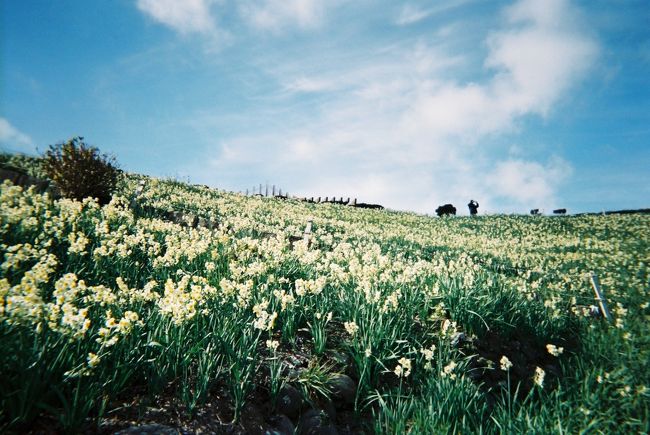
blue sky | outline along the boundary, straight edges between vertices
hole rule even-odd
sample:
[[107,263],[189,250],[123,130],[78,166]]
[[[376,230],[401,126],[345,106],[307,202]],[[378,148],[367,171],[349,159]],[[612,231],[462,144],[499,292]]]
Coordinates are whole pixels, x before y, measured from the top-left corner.
[[440,204],[452,202],[464,213],[470,197],[480,202],[479,212],[526,212],[531,208],[567,207],[572,212],[650,207],[650,8],[645,0],[391,1],[347,0],[60,0],[1,1],[0,102],[0,142],[2,149],[32,153],[76,135],[115,155],[124,169],[156,176],[171,176],[238,192],[267,181],[294,195],[352,197],[398,209],[430,213]]

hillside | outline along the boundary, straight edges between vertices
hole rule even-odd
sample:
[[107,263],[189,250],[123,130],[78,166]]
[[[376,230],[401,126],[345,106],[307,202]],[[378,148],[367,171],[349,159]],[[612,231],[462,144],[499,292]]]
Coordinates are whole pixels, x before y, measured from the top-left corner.
[[[507,216],[436,218],[412,214],[254,197],[138,175],[126,175],[111,203],[101,208],[93,201],[58,200],[4,182],[0,191],[0,216],[2,263],[0,279],[0,332],[4,349],[0,356],[0,430],[17,433],[33,431],[110,433],[149,423],[151,430],[229,433],[287,433],[294,426],[302,433],[496,433],[601,431],[605,433],[641,433],[650,431],[650,373],[649,214],[569,217]],[[602,318],[592,289],[591,272],[595,272],[612,314],[611,323]]]

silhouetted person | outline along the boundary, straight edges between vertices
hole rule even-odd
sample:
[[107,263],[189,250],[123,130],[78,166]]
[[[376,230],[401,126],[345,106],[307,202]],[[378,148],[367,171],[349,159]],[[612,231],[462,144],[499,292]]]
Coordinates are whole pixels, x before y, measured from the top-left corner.
[[470,210],[470,215],[473,216],[477,215],[479,206],[478,202],[472,199],[468,204],[469,212]]

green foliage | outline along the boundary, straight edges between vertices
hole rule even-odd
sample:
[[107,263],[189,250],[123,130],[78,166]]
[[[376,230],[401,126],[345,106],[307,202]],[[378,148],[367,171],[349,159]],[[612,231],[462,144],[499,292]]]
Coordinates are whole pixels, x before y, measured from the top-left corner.
[[570,328],[570,321],[566,316],[556,319],[550,317],[542,302],[534,299],[530,300],[519,292],[511,288],[504,287],[486,273],[481,273],[470,287],[463,285],[459,279],[446,278],[441,280],[444,291],[443,301],[445,306],[449,311],[451,319],[461,324],[466,331],[481,337],[488,331],[496,332],[504,339],[510,338],[516,333],[530,337],[540,344],[560,339],[566,339],[572,332]]
[[0,153],[0,167],[12,170],[18,170],[19,172],[23,172],[32,177],[44,179],[48,177],[43,168],[43,161],[41,158],[20,154],[12,154]]
[[487,404],[478,387],[465,377],[453,379],[430,376],[423,381],[421,390],[419,394],[405,394],[400,389],[386,394],[375,393],[371,398],[370,403],[376,403],[374,426],[374,432],[379,434],[418,433],[477,433],[477,429],[483,425],[488,412]]
[[334,367],[331,363],[323,363],[314,359],[309,362],[308,367],[300,372],[295,380],[298,384],[305,398],[311,401],[316,401],[320,398],[328,399],[332,392],[330,385],[331,379],[336,374]]
[[50,146],[49,150],[45,152],[43,166],[46,173],[57,185],[64,196],[79,200],[89,197],[97,198],[99,204],[106,204],[111,201],[112,194],[118,181],[120,173],[114,158],[105,154],[100,154],[98,148],[88,145],[83,141],[83,137],[75,137],[65,142]]
[[[561,219],[493,216],[474,219],[434,219],[409,214],[369,211],[244,196],[150,178],[138,201],[150,213],[134,214],[128,205],[140,178],[126,175],[109,205],[100,208],[95,201],[55,200],[11,184],[0,185],[0,373],[0,432],[24,433],[51,421],[56,432],[85,432],[123,410],[125,396],[157,407],[162,401],[175,403],[186,418],[201,416],[203,404],[221,400],[227,419],[246,421],[247,401],[276,398],[287,381],[317,404],[338,396],[331,380],[340,371],[354,381],[356,398],[344,404],[377,433],[648,433],[650,350],[647,254],[650,223],[648,216],[599,216]],[[611,324],[590,315],[593,293],[583,272],[596,269],[615,319]],[[187,210],[220,223],[217,229],[181,227],[164,218],[166,210]],[[499,384],[499,357],[516,342],[533,353],[518,365],[515,354],[509,379]],[[289,236],[303,233],[306,216],[313,216],[313,244],[290,244]],[[536,365],[545,370],[547,382],[528,388]],[[565,347],[562,355],[548,355],[547,343]],[[493,355],[467,343],[495,345]],[[476,362],[474,352],[491,361]],[[497,378],[488,386],[480,381]]]

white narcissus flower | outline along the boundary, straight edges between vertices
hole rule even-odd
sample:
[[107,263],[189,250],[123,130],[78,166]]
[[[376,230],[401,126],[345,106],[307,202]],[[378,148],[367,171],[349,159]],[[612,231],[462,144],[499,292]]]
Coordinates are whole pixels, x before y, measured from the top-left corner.
[[552,344],[547,344],[546,347],[548,353],[556,357],[563,353],[563,347],[558,347]]
[[455,379],[457,374],[453,373],[453,372],[457,365],[457,363],[453,361],[452,361],[444,367],[441,373],[442,378],[443,377],[450,377],[451,379]]
[[273,351],[276,351],[279,346],[279,342],[276,340],[267,340],[266,343],[267,348]]
[[403,368],[404,370],[404,377],[408,377],[410,375],[411,369],[411,362],[409,359],[402,357],[404,358],[399,359],[398,362]]
[[346,330],[350,336],[354,336],[359,329],[358,325],[353,321],[349,322],[344,322],[344,326]]
[[536,367],[535,371],[534,380],[535,384],[541,387],[543,387],[545,375],[545,371],[541,368],[540,367]]
[[87,362],[89,367],[92,368],[96,367],[98,365],[100,361],[100,357],[92,352],[88,354],[87,358]]

